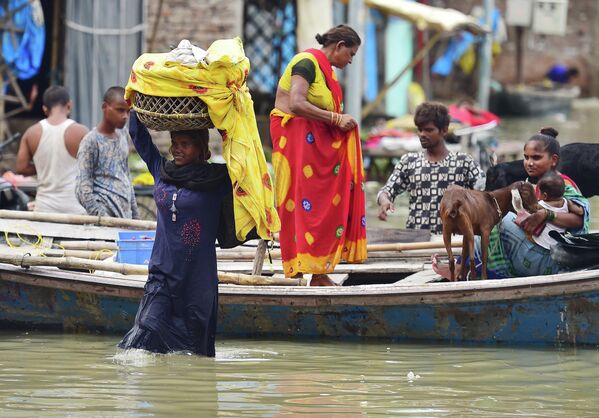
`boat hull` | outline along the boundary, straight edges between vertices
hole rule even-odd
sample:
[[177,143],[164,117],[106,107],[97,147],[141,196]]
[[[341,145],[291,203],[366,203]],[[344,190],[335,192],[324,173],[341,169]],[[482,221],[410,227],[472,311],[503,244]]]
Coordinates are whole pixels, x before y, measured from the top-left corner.
[[[413,286],[391,286],[377,285],[333,288],[253,287],[221,285],[218,330],[220,336],[305,338],[380,339],[399,341],[427,341],[461,343],[547,344],[599,345],[599,271],[534,278],[479,282],[441,283]],[[8,267],[0,270],[0,321],[4,327],[24,329],[51,329],[69,332],[98,332],[112,334],[122,334],[131,328],[143,290],[143,282],[128,283],[124,279],[82,280],[74,273],[56,271],[55,276]]]
[[517,86],[508,86],[502,91],[492,91],[490,99],[490,110],[495,113],[502,116],[540,116],[558,113],[569,114],[571,110],[573,100],[580,95],[580,90],[576,87],[566,87],[553,90],[551,89],[541,89],[528,86],[521,87]]

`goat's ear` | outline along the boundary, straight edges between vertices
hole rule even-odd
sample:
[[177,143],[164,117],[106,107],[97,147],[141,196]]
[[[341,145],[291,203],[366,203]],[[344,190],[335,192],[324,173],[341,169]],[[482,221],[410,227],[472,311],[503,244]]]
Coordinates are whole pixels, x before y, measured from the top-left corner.
[[493,151],[489,157],[491,167],[497,165],[498,159],[497,154],[494,152]]

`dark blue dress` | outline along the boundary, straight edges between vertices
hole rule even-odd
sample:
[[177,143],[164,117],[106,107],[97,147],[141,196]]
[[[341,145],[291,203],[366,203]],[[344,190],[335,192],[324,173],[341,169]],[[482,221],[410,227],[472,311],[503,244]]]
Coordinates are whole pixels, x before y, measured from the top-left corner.
[[[218,303],[218,284],[215,242],[222,200],[231,187],[226,181],[214,191],[197,191],[176,187],[161,180],[160,171],[163,158],[153,143],[147,129],[133,116],[130,121],[130,133],[138,153],[146,163],[155,180],[154,197],[157,208],[157,225],[155,241],[149,265],[149,275],[135,320],[135,325],[125,336],[119,344],[120,349],[137,348],[159,353],[186,351],[211,357],[215,356],[215,339]],[[176,209],[176,219],[173,220],[171,208],[174,202]]]

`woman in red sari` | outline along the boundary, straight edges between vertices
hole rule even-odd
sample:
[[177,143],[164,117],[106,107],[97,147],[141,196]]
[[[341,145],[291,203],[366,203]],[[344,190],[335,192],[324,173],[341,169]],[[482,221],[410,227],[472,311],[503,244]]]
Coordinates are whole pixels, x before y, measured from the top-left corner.
[[281,221],[280,242],[284,269],[286,277],[297,277],[305,273],[312,274],[311,285],[321,286],[334,284],[328,276],[340,261],[361,262],[367,258],[363,167],[357,122],[351,115],[343,113],[343,94],[332,67],[343,68],[351,62],[362,41],[353,29],[345,25],[338,25],[322,35],[316,35],[317,41],[323,46],[319,49],[309,49],[296,55],[288,65],[278,84],[275,107],[271,114],[271,135],[273,143],[273,159],[277,208]]

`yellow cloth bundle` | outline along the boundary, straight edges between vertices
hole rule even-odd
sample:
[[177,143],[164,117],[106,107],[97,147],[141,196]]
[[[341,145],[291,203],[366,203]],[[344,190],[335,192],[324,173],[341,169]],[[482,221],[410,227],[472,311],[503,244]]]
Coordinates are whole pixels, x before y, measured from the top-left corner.
[[233,186],[234,207],[237,239],[243,240],[251,229],[255,226],[259,236],[265,239],[271,239],[273,233],[280,231],[280,221],[274,205],[273,183],[268,171],[266,162],[256,123],[252,99],[246,84],[250,66],[249,59],[245,56],[241,39],[237,38],[215,41],[207,51],[205,61],[192,68],[173,62],[166,62],[167,53],[149,53],[141,55],[133,65],[129,81],[126,87],[125,99],[132,102],[135,92],[156,96],[170,97],[197,96],[206,103],[210,117],[215,127],[223,132],[223,154]]

